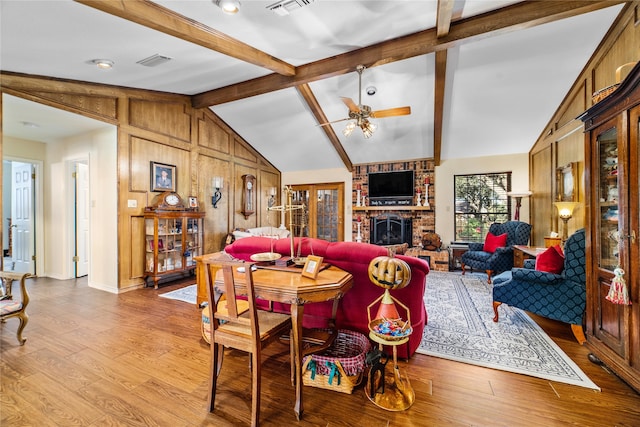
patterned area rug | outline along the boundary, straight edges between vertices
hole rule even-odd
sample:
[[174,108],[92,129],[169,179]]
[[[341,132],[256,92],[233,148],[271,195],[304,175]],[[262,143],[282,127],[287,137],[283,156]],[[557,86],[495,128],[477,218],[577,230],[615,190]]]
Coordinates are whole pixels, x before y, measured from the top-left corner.
[[196,304],[197,298],[197,285],[193,284],[167,293],[161,294],[158,296],[165,298],[181,301],[193,304]]
[[427,290],[425,296],[425,302],[428,314],[428,323],[424,330],[421,344],[417,352],[428,355],[490,368],[522,374],[564,383],[600,390],[584,373],[550,338],[524,311],[502,304],[499,309],[500,319],[497,323],[493,322],[492,295],[492,285],[486,283],[486,277],[431,271],[427,277]]

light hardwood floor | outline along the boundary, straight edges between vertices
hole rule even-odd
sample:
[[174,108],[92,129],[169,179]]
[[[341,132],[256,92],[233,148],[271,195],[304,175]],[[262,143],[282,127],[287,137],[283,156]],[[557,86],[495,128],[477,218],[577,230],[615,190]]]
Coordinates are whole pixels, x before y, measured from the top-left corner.
[[[248,426],[250,411],[250,376],[247,356],[239,352],[226,352],[214,413],[208,414],[206,406],[210,349],[200,336],[200,310],[190,304],[161,298],[157,295],[184,285],[176,282],[156,290],[149,288],[116,295],[89,288],[85,279],[62,281],[39,278],[28,280],[32,299],[29,309],[30,320],[25,330],[26,344],[19,347],[15,335],[17,323],[13,318],[0,326],[1,364],[0,426]],[[601,392],[579,387],[418,355],[400,364],[415,390],[417,402],[405,412],[391,412],[380,409],[368,401],[361,386],[350,395],[305,386],[305,409],[302,421],[297,421],[293,412],[294,392],[290,382],[287,346],[276,343],[268,348],[264,357],[261,422],[263,426],[506,426],[640,426],[640,396],[604,368],[587,361],[588,350],[575,342],[568,326],[543,319],[535,318],[564,351],[602,388]]]

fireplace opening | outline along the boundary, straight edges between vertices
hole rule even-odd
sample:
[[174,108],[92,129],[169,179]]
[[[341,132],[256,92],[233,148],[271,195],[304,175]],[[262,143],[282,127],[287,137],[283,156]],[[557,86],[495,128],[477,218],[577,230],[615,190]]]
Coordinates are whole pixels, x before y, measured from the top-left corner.
[[412,246],[412,220],[410,219],[394,215],[383,215],[370,219],[371,243],[378,245],[390,245],[408,243],[409,246]]

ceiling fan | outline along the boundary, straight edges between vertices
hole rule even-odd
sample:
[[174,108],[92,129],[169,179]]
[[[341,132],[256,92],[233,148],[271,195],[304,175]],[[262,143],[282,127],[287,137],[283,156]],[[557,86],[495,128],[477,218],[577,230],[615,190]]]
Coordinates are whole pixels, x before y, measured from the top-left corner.
[[346,118],[320,124],[322,126],[338,122],[349,120],[353,120],[346,125],[342,132],[347,137],[351,134],[356,127],[360,127],[365,138],[370,138],[377,128],[377,125],[369,120],[369,118],[381,118],[407,115],[411,114],[411,110],[410,106],[400,107],[382,110],[371,111],[371,107],[362,104],[361,96],[362,92],[362,73],[366,67],[363,65],[359,65],[355,68],[359,75],[359,92],[358,90],[359,101],[357,105],[351,98],[345,97],[341,97],[342,100],[349,109],[348,117]]

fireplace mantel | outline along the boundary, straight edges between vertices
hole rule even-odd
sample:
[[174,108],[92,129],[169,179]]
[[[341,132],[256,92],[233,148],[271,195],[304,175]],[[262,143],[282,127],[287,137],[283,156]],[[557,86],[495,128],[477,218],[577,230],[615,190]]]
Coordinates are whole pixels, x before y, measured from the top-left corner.
[[430,211],[434,208],[430,206],[427,207],[423,206],[360,206],[362,207],[353,206],[353,211],[356,212],[382,211]]

